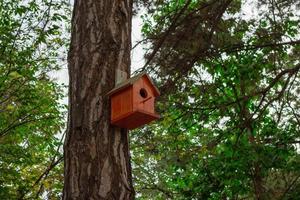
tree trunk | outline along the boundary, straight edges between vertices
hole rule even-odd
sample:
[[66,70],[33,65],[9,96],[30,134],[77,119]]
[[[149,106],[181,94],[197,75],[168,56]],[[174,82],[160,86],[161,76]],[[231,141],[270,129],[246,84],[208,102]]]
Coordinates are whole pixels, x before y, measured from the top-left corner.
[[131,172],[128,141],[128,131],[111,126],[110,121],[110,103],[109,98],[105,95],[114,87],[115,79],[115,73],[117,69],[130,73],[131,28],[132,8],[132,0],[75,0],[72,22],[72,29],[71,42],[68,60],[70,82],[69,87],[69,116],[68,129],[65,142],[64,151],[64,156],[65,166],[63,199],[80,199],[84,200],[91,199],[134,199],[134,194],[131,178]]
[[[254,136],[253,123],[253,119],[250,112],[249,108],[247,106],[247,100],[243,101],[242,101],[240,107],[241,105],[240,119],[243,123],[242,131],[246,130],[246,132],[248,135],[248,139],[250,143],[252,146],[254,152],[258,155],[258,145],[259,145],[257,141],[259,141],[258,135]],[[263,198],[264,192],[263,181],[261,171],[261,164],[259,160],[255,160],[252,162],[253,168],[252,178],[254,191],[255,200],[260,200],[265,198]],[[247,85],[246,87],[244,80],[247,80],[246,76],[245,78],[242,77],[240,81],[240,89],[242,96],[247,96],[246,89]]]

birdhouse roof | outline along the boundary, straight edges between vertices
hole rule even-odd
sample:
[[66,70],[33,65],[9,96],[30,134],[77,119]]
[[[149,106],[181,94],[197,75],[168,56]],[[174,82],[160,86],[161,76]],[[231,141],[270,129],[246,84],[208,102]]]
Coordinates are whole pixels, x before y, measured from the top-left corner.
[[137,75],[130,78],[116,85],[107,95],[111,96],[111,95],[116,93],[117,92],[122,90],[132,85],[141,78],[144,77],[146,77],[149,81],[151,84],[153,88],[153,93],[154,91],[155,96],[158,96],[160,93],[158,89],[155,85],[152,80],[146,72],[141,72],[143,73],[137,74]]

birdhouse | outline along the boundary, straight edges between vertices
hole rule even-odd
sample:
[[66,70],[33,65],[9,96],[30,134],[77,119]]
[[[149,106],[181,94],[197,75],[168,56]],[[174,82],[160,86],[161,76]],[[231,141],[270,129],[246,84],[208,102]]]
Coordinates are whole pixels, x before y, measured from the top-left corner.
[[117,86],[108,93],[111,100],[111,122],[112,124],[122,128],[133,129],[139,127],[159,118],[159,115],[155,113],[154,107],[155,97],[159,96],[159,92],[153,83],[150,77],[146,73],[142,73],[138,75],[124,81],[116,85]]

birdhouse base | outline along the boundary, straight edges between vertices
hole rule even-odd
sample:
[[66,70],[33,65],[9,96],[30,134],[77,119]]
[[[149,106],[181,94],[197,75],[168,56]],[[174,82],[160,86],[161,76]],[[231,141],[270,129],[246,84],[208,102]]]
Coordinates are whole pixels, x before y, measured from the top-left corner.
[[112,121],[112,124],[122,128],[133,129],[134,129],[143,125],[147,124],[152,121],[160,118],[160,116],[156,114],[151,113],[139,110],[136,110],[120,117]]

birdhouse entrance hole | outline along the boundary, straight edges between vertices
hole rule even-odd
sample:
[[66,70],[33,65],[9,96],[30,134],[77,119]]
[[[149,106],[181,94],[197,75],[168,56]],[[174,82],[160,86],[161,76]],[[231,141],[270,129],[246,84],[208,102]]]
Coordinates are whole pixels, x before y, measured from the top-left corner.
[[140,88],[140,93],[141,97],[146,98],[147,98],[148,94],[146,90],[143,88],[141,90]]
[[117,83],[116,87],[111,90],[108,94],[111,99],[111,123],[116,126],[123,128],[132,129],[142,126],[149,123],[154,120],[159,119],[159,115],[155,113],[154,105],[155,101],[155,97],[159,96],[159,92],[153,83],[150,77],[146,73],[142,73],[129,79],[123,81],[119,83]]

